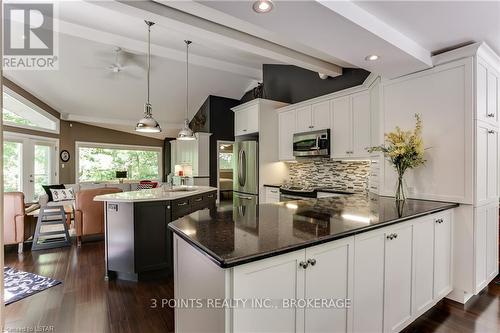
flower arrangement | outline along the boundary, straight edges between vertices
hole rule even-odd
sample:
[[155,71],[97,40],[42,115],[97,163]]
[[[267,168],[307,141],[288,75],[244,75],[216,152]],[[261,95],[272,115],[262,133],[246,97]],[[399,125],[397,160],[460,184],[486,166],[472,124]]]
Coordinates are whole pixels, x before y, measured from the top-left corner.
[[393,132],[385,134],[386,145],[377,146],[368,148],[369,153],[378,151],[383,153],[385,157],[389,160],[396,171],[398,175],[398,181],[395,196],[397,201],[404,201],[406,198],[403,181],[404,181],[404,175],[407,169],[412,169],[425,164],[426,160],[424,158],[424,148],[423,141],[421,136],[422,132],[422,122],[420,114],[415,114],[416,124],[415,129],[406,131],[402,130],[397,126]]

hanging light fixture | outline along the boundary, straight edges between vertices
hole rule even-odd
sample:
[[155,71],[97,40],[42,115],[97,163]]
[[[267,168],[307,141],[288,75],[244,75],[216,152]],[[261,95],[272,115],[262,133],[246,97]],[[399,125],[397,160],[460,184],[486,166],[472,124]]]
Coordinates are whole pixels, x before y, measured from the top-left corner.
[[150,38],[151,26],[156,23],[146,20],[145,22],[148,27],[148,43],[147,78],[147,101],[144,108],[144,118],[140,119],[136,126],[135,131],[141,132],[152,133],[157,133],[161,132],[161,128],[157,121],[153,118],[152,113],[152,107],[150,103],[150,74],[151,52],[151,45]]
[[189,108],[189,103],[188,105],[189,99],[189,57],[188,59],[189,51],[189,46],[192,42],[188,40],[185,40],[186,48],[186,116],[183,129],[180,131],[177,137],[177,140],[196,140],[196,138],[193,133],[189,126],[188,112]]

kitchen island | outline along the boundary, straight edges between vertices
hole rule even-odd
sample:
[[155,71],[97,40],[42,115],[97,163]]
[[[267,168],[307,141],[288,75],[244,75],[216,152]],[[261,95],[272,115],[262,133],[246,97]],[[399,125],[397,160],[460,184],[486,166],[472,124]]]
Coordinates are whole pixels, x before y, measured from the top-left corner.
[[216,188],[205,186],[180,186],[168,189],[163,188],[124,192],[96,196],[93,200],[105,202],[105,245],[106,267],[106,279],[112,276],[122,279],[136,281],[143,277],[170,275],[173,269],[172,232],[166,227],[170,222],[198,210],[215,207],[216,199]]
[[[205,303],[202,308],[178,307],[174,310],[176,332],[255,332],[324,332],[399,331],[452,291],[452,250],[453,210],[458,204],[409,199],[402,205],[391,198],[368,195],[353,195],[343,197],[303,200],[243,207],[234,206],[232,211],[212,209],[193,213],[169,224],[174,233],[174,283],[176,299],[200,299],[208,302],[212,299],[229,299],[238,305],[220,309]],[[336,307],[308,307],[292,306],[289,300],[306,300],[337,300]]]

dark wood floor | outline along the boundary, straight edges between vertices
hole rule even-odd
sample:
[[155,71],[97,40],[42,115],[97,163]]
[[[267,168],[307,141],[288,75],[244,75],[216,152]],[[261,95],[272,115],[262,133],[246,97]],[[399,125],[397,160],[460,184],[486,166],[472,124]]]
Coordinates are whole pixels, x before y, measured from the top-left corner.
[[[104,241],[83,243],[80,249],[75,247],[34,252],[26,251],[24,256],[19,257],[14,249],[7,249],[5,257],[5,265],[22,270],[39,274],[61,280],[63,284],[7,306],[6,311],[6,328],[27,328],[43,326],[53,326],[56,332],[173,332],[173,311],[169,309],[151,309],[151,299],[173,298],[173,282],[169,279],[136,283],[117,281],[104,282]],[[466,306],[447,300],[441,302],[406,329],[404,333],[417,332],[500,332],[500,286],[493,281],[486,290],[471,299]]]

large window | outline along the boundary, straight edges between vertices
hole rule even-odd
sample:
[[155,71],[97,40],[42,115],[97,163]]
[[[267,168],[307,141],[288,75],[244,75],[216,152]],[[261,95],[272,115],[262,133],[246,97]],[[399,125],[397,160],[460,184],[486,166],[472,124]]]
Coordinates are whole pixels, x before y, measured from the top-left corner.
[[3,121],[5,125],[31,129],[53,133],[59,133],[59,120],[54,116],[47,112],[28,100],[4,86],[3,89]]
[[127,178],[130,180],[160,180],[162,171],[161,164],[161,148],[151,147],[125,146],[121,146],[93,143],[77,143],[78,164],[77,177],[79,182],[102,181],[116,180],[116,171],[127,171]]

